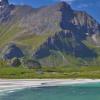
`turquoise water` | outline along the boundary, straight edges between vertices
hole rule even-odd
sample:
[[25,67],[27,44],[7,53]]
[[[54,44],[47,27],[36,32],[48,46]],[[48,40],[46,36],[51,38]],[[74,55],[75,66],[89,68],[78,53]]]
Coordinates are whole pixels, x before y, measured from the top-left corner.
[[100,100],[100,83],[95,83],[93,84],[86,84],[74,85],[62,86],[48,87],[34,88],[30,88],[18,91],[11,93],[6,94],[2,96],[1,96],[0,100]]

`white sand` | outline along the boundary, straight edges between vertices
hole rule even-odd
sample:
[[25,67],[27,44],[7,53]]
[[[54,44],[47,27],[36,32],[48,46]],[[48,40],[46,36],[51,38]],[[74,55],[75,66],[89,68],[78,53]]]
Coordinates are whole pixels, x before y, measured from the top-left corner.
[[21,89],[35,87],[50,86],[59,86],[63,85],[78,84],[91,83],[100,82],[100,79],[94,79],[96,80],[90,79],[12,79],[14,80],[10,79],[0,79],[0,92],[2,92],[7,91],[12,92],[17,89]]

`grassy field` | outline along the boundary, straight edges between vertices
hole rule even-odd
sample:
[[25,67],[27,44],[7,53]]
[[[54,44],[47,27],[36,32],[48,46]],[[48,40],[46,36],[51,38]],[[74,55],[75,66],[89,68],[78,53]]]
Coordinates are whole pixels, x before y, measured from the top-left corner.
[[65,78],[63,79],[70,78],[92,78],[90,79],[100,78],[100,67],[98,66],[99,67],[94,66],[94,67],[89,66],[87,67],[74,67],[76,68],[72,67],[74,68],[66,67],[49,67],[51,68],[47,67],[43,67],[40,69],[31,69],[19,67],[18,68],[8,67],[0,67],[0,78],[15,79],[19,79],[23,78],[24,79],[39,78],[39,79],[46,78]]

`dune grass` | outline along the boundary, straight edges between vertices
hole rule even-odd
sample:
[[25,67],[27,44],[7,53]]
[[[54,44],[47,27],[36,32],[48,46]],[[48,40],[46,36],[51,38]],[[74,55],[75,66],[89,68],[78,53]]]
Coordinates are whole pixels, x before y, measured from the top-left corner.
[[[10,67],[0,67],[0,78],[15,79],[21,79],[21,78],[25,79],[40,78],[38,79],[49,78],[57,78],[57,79],[61,78],[65,79],[72,78],[92,78],[90,79],[100,78],[100,67],[98,66],[99,67],[94,66],[90,67],[92,66],[84,67],[75,67],[71,68],[71,67],[66,66],[64,67],[51,67],[53,68],[49,67],[43,67],[40,69],[31,69],[20,67],[16,68]],[[41,71],[43,73],[38,73]]]

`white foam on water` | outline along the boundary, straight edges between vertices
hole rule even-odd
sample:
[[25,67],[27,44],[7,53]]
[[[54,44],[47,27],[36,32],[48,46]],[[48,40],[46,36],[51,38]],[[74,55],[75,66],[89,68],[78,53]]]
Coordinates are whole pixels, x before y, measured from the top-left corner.
[[23,89],[24,88],[15,88],[11,89],[4,89],[0,90],[0,98],[1,98],[9,94]]

